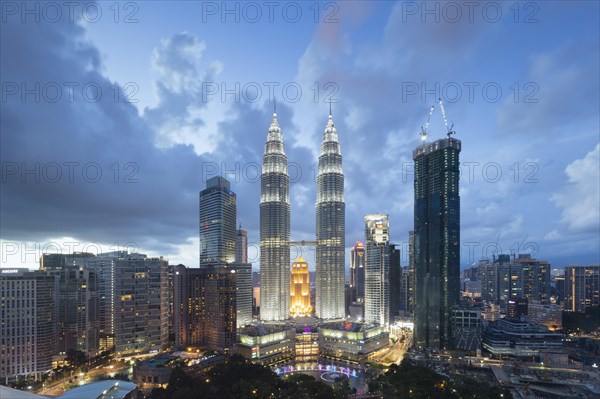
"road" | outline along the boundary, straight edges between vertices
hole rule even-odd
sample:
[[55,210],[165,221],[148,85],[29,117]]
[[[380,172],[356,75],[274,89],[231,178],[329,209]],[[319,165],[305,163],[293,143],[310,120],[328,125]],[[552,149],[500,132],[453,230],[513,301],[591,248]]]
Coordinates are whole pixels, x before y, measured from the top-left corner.
[[70,387],[69,381],[71,378],[75,382],[80,382],[81,384],[88,383],[98,380],[101,377],[110,374],[122,373],[128,370],[132,366],[129,364],[124,362],[114,361],[106,365],[94,368],[85,373],[82,373],[78,370],[73,371],[72,373],[59,380],[52,382],[35,393],[42,395],[56,396],[61,395]]
[[369,357],[369,360],[378,363],[390,366],[392,363],[399,364],[404,357],[404,355],[412,343],[412,337],[409,336],[402,342],[399,341],[394,344],[383,349],[375,353]]

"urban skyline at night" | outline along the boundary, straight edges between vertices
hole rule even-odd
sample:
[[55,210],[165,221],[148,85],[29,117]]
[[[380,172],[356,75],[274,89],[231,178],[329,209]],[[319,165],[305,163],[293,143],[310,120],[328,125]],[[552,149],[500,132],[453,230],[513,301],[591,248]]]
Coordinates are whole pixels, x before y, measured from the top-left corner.
[[[346,265],[351,245],[362,236],[364,213],[389,211],[395,242],[407,244],[412,216],[412,152],[430,106],[442,98],[461,138],[472,143],[462,155],[461,176],[463,195],[461,263],[462,269],[493,253],[496,242],[503,252],[534,251],[562,267],[572,263],[594,263],[598,260],[596,214],[582,213],[583,207],[568,200],[573,191],[595,212],[597,190],[597,94],[595,28],[585,7],[595,7],[584,2],[563,10],[559,3],[539,4],[537,11],[525,3],[516,8],[499,3],[503,13],[496,21],[477,12],[469,22],[467,9],[461,9],[463,17],[455,22],[441,13],[424,15],[406,2],[339,3],[334,23],[323,23],[331,8],[322,7],[316,24],[313,10],[303,9],[303,17],[293,24],[277,13],[271,25],[265,12],[256,24],[234,15],[212,14],[200,4],[189,3],[186,15],[162,9],[159,3],[144,4],[135,15],[135,24],[121,21],[135,9],[122,10],[117,24],[112,10],[106,9],[98,22],[69,23],[66,10],[56,23],[23,24],[19,13],[6,16],[5,39],[15,34],[30,39],[3,64],[6,98],[3,108],[21,119],[34,103],[54,107],[43,126],[54,139],[45,148],[37,138],[37,119],[26,120],[18,142],[5,135],[2,156],[4,163],[4,206],[2,240],[5,255],[1,265],[34,267],[43,247],[54,242],[63,251],[99,246],[94,252],[124,249],[129,245],[152,256],[167,256],[173,263],[193,264],[197,256],[197,227],[193,217],[197,194],[207,178],[224,174],[242,198],[259,198],[259,179],[265,120],[269,120],[276,97],[280,124],[285,127],[288,156],[293,165],[290,186],[292,240],[311,239],[316,227],[313,219],[301,217],[314,206],[318,154],[323,122],[331,99],[344,157],[347,208],[346,223]],[[77,90],[71,104],[64,82],[97,83],[102,89],[106,112],[96,116],[105,122],[117,114],[123,122],[120,129],[99,130],[73,118],[75,114],[84,115],[90,102]],[[20,82],[29,81],[20,65],[42,65],[53,62],[52,74],[41,67],[34,81],[55,82],[63,88],[61,101],[49,102],[54,92],[26,95],[23,102]],[[39,47],[54,48],[47,31],[82,39],[88,51],[79,53],[71,40],[62,50],[83,58],[67,65],[59,56],[41,60]],[[249,256],[256,268],[259,257],[259,217],[249,203],[240,205],[240,222],[248,232]],[[256,42],[270,46],[253,46],[254,57],[232,39],[236,33],[252,30]],[[431,117],[430,138],[435,139],[446,135],[441,115],[437,109]],[[82,134],[71,134],[82,129],[112,151],[92,151]],[[39,207],[23,208],[21,204],[43,198],[56,212],[35,213]],[[380,170],[390,171],[375,193],[364,181],[375,181]],[[268,26],[293,28],[296,34],[272,35]],[[122,36],[136,43],[135,50],[124,51]],[[268,71],[255,63],[267,58],[273,63]],[[428,62],[425,69],[421,60],[451,59],[453,63]],[[56,192],[68,193],[66,201],[55,202]],[[85,64],[98,66],[92,75],[85,75]],[[571,26],[565,35],[557,33],[555,26]],[[240,68],[239,58],[247,59],[253,68]],[[130,222],[120,227],[111,221],[124,217]],[[136,147],[146,155],[140,159],[129,150]],[[515,37],[532,38],[514,46]],[[370,199],[371,210],[357,206]],[[278,48],[280,57],[271,57],[271,48]],[[20,227],[27,216],[32,228]],[[434,35],[439,29],[450,32],[442,37]],[[21,181],[22,170],[34,170]],[[295,95],[294,87],[302,88],[302,96]],[[72,202],[77,194],[88,200]],[[56,179],[56,164],[60,167],[61,177]],[[124,89],[115,93],[115,81]],[[151,195],[157,183],[163,189]],[[65,120],[74,128],[63,129]],[[93,213],[85,207],[97,204]],[[49,195],[29,196],[34,191]],[[253,96],[258,85],[261,97]],[[494,98],[498,86],[503,94]]]
[[8,399],[164,399],[255,398],[272,399],[503,398],[600,397],[600,3],[587,1],[319,1],[49,2],[4,0],[0,5],[0,186],[0,397]]

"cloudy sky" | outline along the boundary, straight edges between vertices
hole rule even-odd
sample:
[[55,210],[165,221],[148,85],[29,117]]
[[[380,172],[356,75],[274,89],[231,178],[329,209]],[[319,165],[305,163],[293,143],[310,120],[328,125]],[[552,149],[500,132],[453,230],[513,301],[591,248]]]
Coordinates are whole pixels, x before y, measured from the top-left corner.
[[[364,237],[363,216],[368,213],[389,213],[392,241],[403,245],[403,264],[407,264],[406,241],[413,224],[412,154],[431,106],[441,97],[463,147],[461,154],[461,238],[463,267],[494,253],[530,252],[560,268],[568,264],[600,262],[599,6],[597,2],[361,2],[152,2],[48,3],[3,2],[1,30],[1,137],[2,185],[0,190],[2,265],[36,267],[41,252],[132,250],[168,257],[170,262],[198,266],[198,195],[206,179],[220,173],[228,177],[238,197],[238,220],[249,232],[249,256],[258,268],[259,168],[275,99],[290,164],[293,239],[314,239],[315,168],[330,101],[341,144],[346,180],[346,247]],[[439,107],[435,107],[428,131],[430,140],[445,137],[446,129]]]

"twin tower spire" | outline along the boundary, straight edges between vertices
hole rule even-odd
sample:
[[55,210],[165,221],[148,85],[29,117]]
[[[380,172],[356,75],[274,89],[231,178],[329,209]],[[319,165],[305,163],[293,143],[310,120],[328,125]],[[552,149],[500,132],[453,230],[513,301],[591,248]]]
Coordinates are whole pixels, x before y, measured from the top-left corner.
[[[263,160],[261,179],[260,229],[261,319],[265,321],[281,321],[289,319],[290,305],[290,211],[288,161],[276,112],[273,112],[273,119],[268,131]],[[330,103],[330,112],[320,148],[317,179],[316,224],[316,317],[323,319],[336,319],[344,317],[345,259],[345,224],[344,177],[342,167],[342,159],[338,137],[333,121]]]

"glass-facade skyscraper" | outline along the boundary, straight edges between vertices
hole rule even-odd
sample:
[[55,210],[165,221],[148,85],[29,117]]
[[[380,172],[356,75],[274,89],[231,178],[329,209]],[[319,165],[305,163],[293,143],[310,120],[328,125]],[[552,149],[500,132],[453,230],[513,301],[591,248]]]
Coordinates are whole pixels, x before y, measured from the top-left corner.
[[396,317],[400,315],[400,312],[402,300],[402,279],[401,256],[399,245],[391,244],[388,246],[389,250],[389,298],[390,296],[389,305],[389,323],[392,325]]
[[357,242],[351,250],[350,255],[350,284],[353,292],[352,299],[355,302],[364,303],[365,281],[365,250],[362,242]]
[[290,213],[288,163],[285,151],[282,132],[279,126],[276,113],[274,113],[272,122],[269,128],[264,153],[261,180],[260,215],[260,251],[261,297],[260,314],[263,321],[281,321],[289,318],[290,300]]
[[200,203],[199,207],[200,221],[200,267],[210,264],[219,263],[234,263],[236,256],[236,243],[237,239],[236,218],[236,195],[230,189],[230,184],[228,180],[220,176],[216,176],[207,180],[205,189],[200,192]]
[[316,291],[316,317],[323,319],[333,319],[345,317],[345,214],[344,191],[344,177],[342,167],[342,159],[337,132],[330,113],[323,137],[318,164],[317,186],[316,221],[316,279],[315,283]]
[[240,226],[237,231],[236,254],[236,260],[235,258],[236,263],[247,263],[248,259],[247,255],[248,253],[248,246],[247,231]]
[[415,288],[415,344],[419,347],[426,347],[440,349],[450,347],[452,306],[459,304],[460,290],[460,208],[459,185],[459,154],[461,150],[461,141],[449,137],[430,143],[423,143],[412,152],[415,166],[414,185],[414,247],[416,283]]

